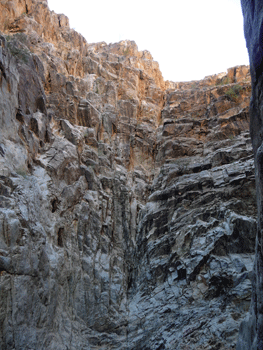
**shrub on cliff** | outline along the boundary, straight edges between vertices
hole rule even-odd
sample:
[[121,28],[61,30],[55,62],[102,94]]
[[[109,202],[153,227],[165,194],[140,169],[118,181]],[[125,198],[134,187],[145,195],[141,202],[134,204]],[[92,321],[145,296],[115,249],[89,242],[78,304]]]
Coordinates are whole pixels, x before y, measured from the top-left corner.
[[238,85],[236,85],[232,87],[227,90],[225,94],[226,95],[233,101],[236,101],[238,99],[238,95],[239,96],[242,89],[242,86]]
[[21,61],[24,63],[28,62],[30,56],[30,52],[25,44],[27,39],[26,35],[22,33],[19,33],[13,36],[10,35],[6,36],[7,46],[12,56]]

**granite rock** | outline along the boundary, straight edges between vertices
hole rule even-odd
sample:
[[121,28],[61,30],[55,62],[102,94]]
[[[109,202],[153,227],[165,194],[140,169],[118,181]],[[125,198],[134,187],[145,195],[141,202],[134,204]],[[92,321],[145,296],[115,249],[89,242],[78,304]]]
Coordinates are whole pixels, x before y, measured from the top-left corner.
[[249,111],[250,85],[249,66],[231,67],[227,72],[207,77],[203,80],[183,83],[164,81],[158,65],[148,51],[139,52],[135,42],[127,40],[108,45],[104,43],[90,44],[78,33],[70,28],[68,19],[49,10],[47,1],[33,0],[1,0],[0,5],[0,113],[1,117],[0,148],[0,349],[29,349],[83,349],[155,350],[168,349],[233,349],[236,345],[239,327],[249,308],[254,277],[253,265],[256,230],[256,199],[253,153],[249,133]]

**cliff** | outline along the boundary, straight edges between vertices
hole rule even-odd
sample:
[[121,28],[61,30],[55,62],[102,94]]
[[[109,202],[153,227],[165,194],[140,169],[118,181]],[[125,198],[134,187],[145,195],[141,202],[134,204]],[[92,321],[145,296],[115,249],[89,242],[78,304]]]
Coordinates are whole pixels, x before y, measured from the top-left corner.
[[46,1],[28,0],[1,1],[0,6],[0,114],[1,118],[0,145],[0,349],[128,349],[138,350],[185,349],[233,349],[236,345],[239,325],[249,309],[256,228],[256,209],[253,153],[249,135],[249,119],[248,106],[251,93],[249,67],[243,66],[230,68],[227,73],[210,76],[200,81],[181,83],[164,81],[158,65],[148,51],[140,52],[134,42],[128,40],[108,45],[104,43],[90,44],[70,27],[67,17],[50,12]]
[[263,118],[262,111],[262,101],[263,79],[262,69],[263,55],[262,56],[263,44],[262,40],[263,26],[262,18],[263,12],[263,4],[259,1],[249,1],[241,0],[244,19],[244,29],[251,68],[251,72],[252,94],[250,106],[250,130],[255,160],[256,188],[258,215],[257,224],[256,253],[255,257],[252,300],[251,304],[250,311],[240,328],[240,333],[237,350],[263,349],[263,311],[262,307],[263,297],[262,281],[263,267],[262,256],[263,258],[262,237],[262,194],[262,176],[263,172],[262,167],[262,122]]

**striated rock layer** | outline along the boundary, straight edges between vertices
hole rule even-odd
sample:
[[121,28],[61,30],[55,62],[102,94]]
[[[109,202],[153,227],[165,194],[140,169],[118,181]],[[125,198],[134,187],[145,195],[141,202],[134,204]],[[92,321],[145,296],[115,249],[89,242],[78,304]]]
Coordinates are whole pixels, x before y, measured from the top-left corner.
[[256,213],[253,154],[249,134],[249,119],[248,108],[251,88],[248,66],[233,67],[226,73],[210,76],[200,81],[181,83],[164,81],[158,66],[148,51],[140,52],[134,42],[128,40],[108,45],[104,43],[88,44],[83,37],[70,28],[67,17],[50,12],[46,1],[28,0],[1,1],[0,6],[0,221],[0,349],[77,349],[159,350],[164,349],[233,349],[236,345],[240,323],[249,309],[256,230]]

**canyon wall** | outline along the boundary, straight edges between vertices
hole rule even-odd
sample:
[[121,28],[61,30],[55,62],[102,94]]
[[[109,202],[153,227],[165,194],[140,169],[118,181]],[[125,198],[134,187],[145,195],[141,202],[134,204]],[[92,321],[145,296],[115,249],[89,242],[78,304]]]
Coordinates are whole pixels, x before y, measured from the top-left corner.
[[158,65],[148,51],[139,52],[135,42],[126,40],[115,44],[90,44],[79,34],[70,28],[68,19],[49,10],[47,1],[27,0],[0,0],[0,221],[0,349],[33,350],[47,349],[62,350],[125,349],[129,350],[194,349],[233,349],[236,345],[240,324],[250,306],[256,226],[256,201],[253,153],[249,133],[249,103],[251,91],[249,66],[231,67],[228,72],[207,77],[203,80],[183,83],[164,81]]
[[262,209],[263,192],[262,187],[263,180],[262,155],[262,143],[263,135],[262,124],[263,120],[262,109],[263,73],[262,69],[263,65],[263,22],[262,18],[263,14],[263,5],[261,1],[255,1],[241,0],[244,19],[244,29],[251,69],[252,94],[250,106],[250,129],[255,160],[256,187],[258,214],[256,246],[256,254],[255,258],[253,292],[250,312],[241,326],[237,350],[263,349],[263,285],[262,281],[263,267],[262,228],[263,228]]

